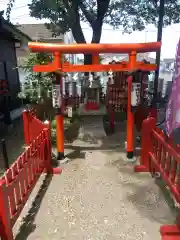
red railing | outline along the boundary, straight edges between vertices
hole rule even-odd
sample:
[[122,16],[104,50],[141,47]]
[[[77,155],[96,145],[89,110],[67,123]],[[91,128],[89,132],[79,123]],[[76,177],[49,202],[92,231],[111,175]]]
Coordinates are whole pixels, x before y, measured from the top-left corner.
[[[158,173],[160,174],[162,179],[169,188],[172,194],[176,200],[179,205],[180,203],[180,161],[179,146],[174,146],[173,141],[166,136],[164,134],[160,129],[156,128],[156,122],[154,118],[149,118],[144,120],[142,128],[142,150],[140,160],[140,165],[135,167],[135,172],[149,172],[153,174]],[[180,239],[180,210],[179,213],[176,225],[165,225],[160,228],[161,235],[163,240],[167,239],[168,240],[173,240]]]
[[40,134],[45,127],[48,127],[38,119],[35,114],[35,112],[32,108],[32,110],[26,111],[23,112],[23,116],[24,130],[25,143],[28,145]]
[[114,87],[108,87],[107,91],[106,106],[108,110],[108,111],[121,112],[126,112],[127,104],[127,96],[126,91],[127,90]]
[[[27,119],[30,119],[29,123],[30,126],[33,123],[34,128],[40,128],[42,129],[35,132],[30,136],[35,136],[36,132],[37,135],[27,148],[18,158],[10,168],[5,172],[4,176],[0,178],[0,236],[2,240],[13,240],[13,234],[12,229],[21,212],[29,197],[41,174],[45,172],[49,174],[56,173],[61,173],[61,169],[57,168],[53,169],[52,165],[51,146],[51,140],[49,123],[48,122],[45,124],[41,122],[30,112],[25,112],[22,114],[26,114]],[[25,127],[27,127],[27,122],[25,122]],[[29,129],[31,128],[29,125]]]

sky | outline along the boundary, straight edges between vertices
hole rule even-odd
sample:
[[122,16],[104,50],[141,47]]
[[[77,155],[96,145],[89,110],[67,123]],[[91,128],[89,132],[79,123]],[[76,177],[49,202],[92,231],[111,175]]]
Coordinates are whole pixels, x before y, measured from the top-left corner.
[[[151,42],[156,41],[157,29],[153,26],[148,26],[145,31],[137,32],[137,31],[130,34],[124,34],[119,30],[113,30],[109,25],[104,25],[101,40],[102,43],[121,43],[144,42]],[[178,42],[180,34],[180,24],[176,24],[166,27],[163,31],[162,47],[161,54],[161,58],[175,58],[176,46]],[[15,0],[15,4],[11,14],[11,19],[12,23],[17,24],[15,23],[23,24],[44,23],[46,20],[38,20],[29,16],[29,10],[27,4],[31,2],[31,0]],[[88,28],[88,25],[83,23],[82,26],[87,42],[90,42],[92,33],[90,28]],[[0,0],[0,10],[4,10],[9,0]],[[154,57],[155,53],[150,54],[150,56]]]

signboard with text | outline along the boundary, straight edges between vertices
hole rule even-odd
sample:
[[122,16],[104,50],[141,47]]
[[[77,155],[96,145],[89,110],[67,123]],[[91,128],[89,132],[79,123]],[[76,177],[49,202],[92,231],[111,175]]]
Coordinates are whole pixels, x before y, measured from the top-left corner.
[[132,83],[131,98],[131,106],[138,106],[140,103],[141,98],[140,97],[141,84],[139,83]]
[[68,112],[68,117],[71,118],[72,118],[73,114],[73,112],[72,107],[69,107],[67,108]]
[[56,108],[60,108],[61,106],[61,96],[60,85],[53,85],[52,88],[52,99],[53,107]]

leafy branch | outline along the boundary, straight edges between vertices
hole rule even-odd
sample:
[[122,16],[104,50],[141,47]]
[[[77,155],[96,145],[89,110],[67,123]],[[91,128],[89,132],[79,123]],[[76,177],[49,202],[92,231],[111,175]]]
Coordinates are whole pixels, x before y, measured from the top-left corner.
[[31,53],[29,56],[20,67],[26,74],[24,83],[22,86],[21,92],[19,94],[19,98],[28,100],[30,102],[36,103],[41,100],[44,100],[44,98],[51,97],[47,95],[50,94],[52,89],[52,81],[54,78],[54,73],[41,73],[33,72],[32,67],[37,64],[47,64],[52,61],[52,57],[50,54],[44,53]]
[[10,17],[13,6],[14,6],[15,0],[9,0],[8,5],[7,3],[6,16],[7,20],[10,21]]

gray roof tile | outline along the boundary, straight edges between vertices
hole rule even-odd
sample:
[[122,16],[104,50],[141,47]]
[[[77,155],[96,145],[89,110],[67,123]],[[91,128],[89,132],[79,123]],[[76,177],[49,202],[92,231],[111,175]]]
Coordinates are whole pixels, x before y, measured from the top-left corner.
[[43,24],[21,24],[16,26],[19,30],[23,32],[31,38],[33,39],[31,40],[50,39],[58,39],[62,40],[63,39],[63,35],[61,33],[61,35],[56,37],[52,37],[52,32],[46,28],[47,27]]

